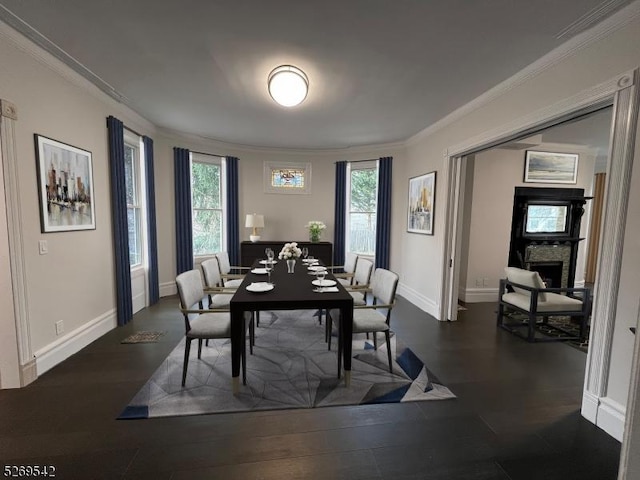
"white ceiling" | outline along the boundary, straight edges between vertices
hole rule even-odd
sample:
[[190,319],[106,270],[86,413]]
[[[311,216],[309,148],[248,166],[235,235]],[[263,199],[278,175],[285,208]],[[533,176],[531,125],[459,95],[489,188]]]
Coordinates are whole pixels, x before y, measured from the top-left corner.
[[[337,148],[402,141],[454,111],[624,5],[631,0],[327,0],[317,1],[287,0],[110,0],[0,0],[0,18],[31,38],[159,127],[244,145],[292,148]],[[304,70],[310,79],[310,91],[304,104],[289,110],[274,103],[266,90],[267,73],[280,64],[293,64]]]

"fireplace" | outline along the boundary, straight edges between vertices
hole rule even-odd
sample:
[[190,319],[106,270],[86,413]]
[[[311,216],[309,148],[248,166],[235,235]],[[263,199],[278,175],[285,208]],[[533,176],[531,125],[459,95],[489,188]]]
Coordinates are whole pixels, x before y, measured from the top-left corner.
[[565,288],[569,286],[570,277],[572,248],[569,244],[530,244],[525,248],[524,267],[529,270],[538,271],[548,288]]
[[578,245],[583,240],[580,236],[580,225],[585,203],[591,197],[584,197],[584,189],[568,188],[547,188],[515,187],[510,246],[508,265],[526,269],[538,271],[549,288],[574,288]]

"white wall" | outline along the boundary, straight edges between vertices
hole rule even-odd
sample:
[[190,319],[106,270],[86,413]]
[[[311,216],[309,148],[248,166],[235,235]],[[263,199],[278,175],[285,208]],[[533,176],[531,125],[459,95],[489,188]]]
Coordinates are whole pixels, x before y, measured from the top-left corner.
[[[16,105],[18,113],[15,136],[18,159],[19,194],[22,216],[25,274],[28,287],[28,319],[31,348],[37,360],[39,374],[83,345],[73,344],[72,337],[81,332],[87,342],[92,339],[88,331],[92,329],[99,333],[115,326],[115,292],[106,119],[111,114],[120,118],[127,125],[143,133],[152,133],[153,127],[131,111],[111,100],[59,62],[28,42],[4,25],[0,24],[0,96]],[[34,132],[92,152],[96,230],[41,234],[38,197]],[[43,256],[38,253],[38,240],[47,240],[49,253]],[[64,334],[56,336],[55,321],[64,321]]]
[[[176,258],[175,253],[173,170],[173,147],[180,147],[204,153],[235,156],[239,158],[239,186],[240,240],[249,240],[250,230],[244,227],[244,216],[248,213],[260,213],[265,215],[265,227],[261,232],[261,239],[287,241],[308,240],[308,233],[304,226],[310,220],[322,220],[327,226],[321,240],[333,242],[334,226],[335,161],[343,160],[357,160],[393,156],[394,179],[401,176],[405,148],[401,145],[395,145],[339,150],[283,150],[240,147],[210,140],[172,133],[165,132],[157,138],[155,145],[155,164],[156,186],[157,195],[158,225],[158,238],[163,240],[159,246],[159,275],[162,295],[175,293]],[[263,174],[265,162],[311,163],[311,194],[287,194],[265,193]],[[397,239],[397,233],[392,233],[392,248]],[[393,185],[395,189],[406,187]]]
[[[465,279],[461,278],[460,282],[464,289],[460,291],[460,298],[466,302],[497,301],[499,279],[504,277],[504,269],[507,265],[509,253],[514,193],[515,187],[558,187],[583,188],[587,196],[591,193],[595,158],[596,154],[583,148],[542,144],[535,148],[544,151],[552,151],[562,153],[579,153],[578,179],[576,185],[541,184],[523,183],[525,151],[494,148],[476,155],[473,184],[473,200],[471,204],[471,210],[466,212],[470,217],[468,260]],[[584,255],[586,242],[580,243],[575,278],[577,283],[584,282]],[[581,230],[583,239],[588,231],[588,214],[582,218]],[[476,279],[488,280],[487,285],[477,285]]]

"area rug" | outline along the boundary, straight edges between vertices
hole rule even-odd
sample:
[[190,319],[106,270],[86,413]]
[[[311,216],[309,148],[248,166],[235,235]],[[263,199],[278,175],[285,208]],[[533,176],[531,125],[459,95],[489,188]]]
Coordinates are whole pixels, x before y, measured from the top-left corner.
[[363,335],[353,336],[352,378],[350,387],[345,387],[344,381],[337,378],[337,342],[334,337],[332,351],[328,351],[324,338],[324,325],[319,325],[313,310],[261,312],[260,328],[256,328],[256,342],[253,355],[249,354],[247,345],[247,385],[242,385],[239,394],[234,396],[231,391],[230,341],[226,340],[210,341],[208,347],[203,346],[201,360],[197,359],[197,348],[192,348],[185,388],[181,386],[184,349],[184,339],[180,342],[120,415],[120,419],[145,418],[261,410],[328,407],[332,406],[450,399],[455,397],[408,347],[404,346],[394,334],[391,343],[394,373],[390,373],[384,336],[380,334],[378,351],[374,350],[373,343]]
[[165,334],[165,332],[144,331],[140,331],[132,334],[127,337],[120,342],[123,344],[150,343],[154,343],[158,341],[159,338]]

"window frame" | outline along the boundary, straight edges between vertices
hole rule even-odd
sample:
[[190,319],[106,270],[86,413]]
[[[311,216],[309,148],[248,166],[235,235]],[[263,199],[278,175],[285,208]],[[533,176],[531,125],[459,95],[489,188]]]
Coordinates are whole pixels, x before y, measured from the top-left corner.
[[[376,218],[377,216],[377,203],[378,183],[377,179],[379,175],[379,160],[370,160],[372,161],[349,162],[347,163],[346,182],[347,180],[346,190],[345,235],[345,254],[351,251],[350,249],[351,241],[351,213],[373,213]],[[372,212],[351,212],[352,172],[358,170],[375,170],[376,174],[376,189],[375,193],[376,201],[376,210]],[[368,252],[364,253],[360,252],[352,252],[361,256],[374,259],[376,252],[375,237],[374,235],[374,248],[373,252]]]
[[[201,153],[190,152],[190,166],[191,184],[192,188],[191,193],[191,206],[192,224],[195,217],[194,210],[221,210],[222,225],[221,248],[223,251],[227,243],[227,232],[228,228],[227,209],[227,191],[226,158],[219,156]],[[217,165],[220,167],[220,209],[210,209],[194,208],[193,197],[193,163],[199,163]],[[194,259],[205,259],[213,256],[216,252],[197,254],[194,248]],[[193,225],[192,227],[192,246],[193,244]]]
[[134,189],[135,204],[129,204],[127,201],[127,211],[132,208],[136,210],[139,215],[140,221],[140,229],[139,233],[140,243],[140,261],[132,265],[130,260],[130,270],[133,272],[139,270],[147,269],[147,256],[146,252],[147,238],[147,222],[146,207],[147,203],[146,192],[146,171],[144,161],[144,145],[141,137],[125,128],[123,134],[123,146],[132,148],[134,152],[133,165]]

